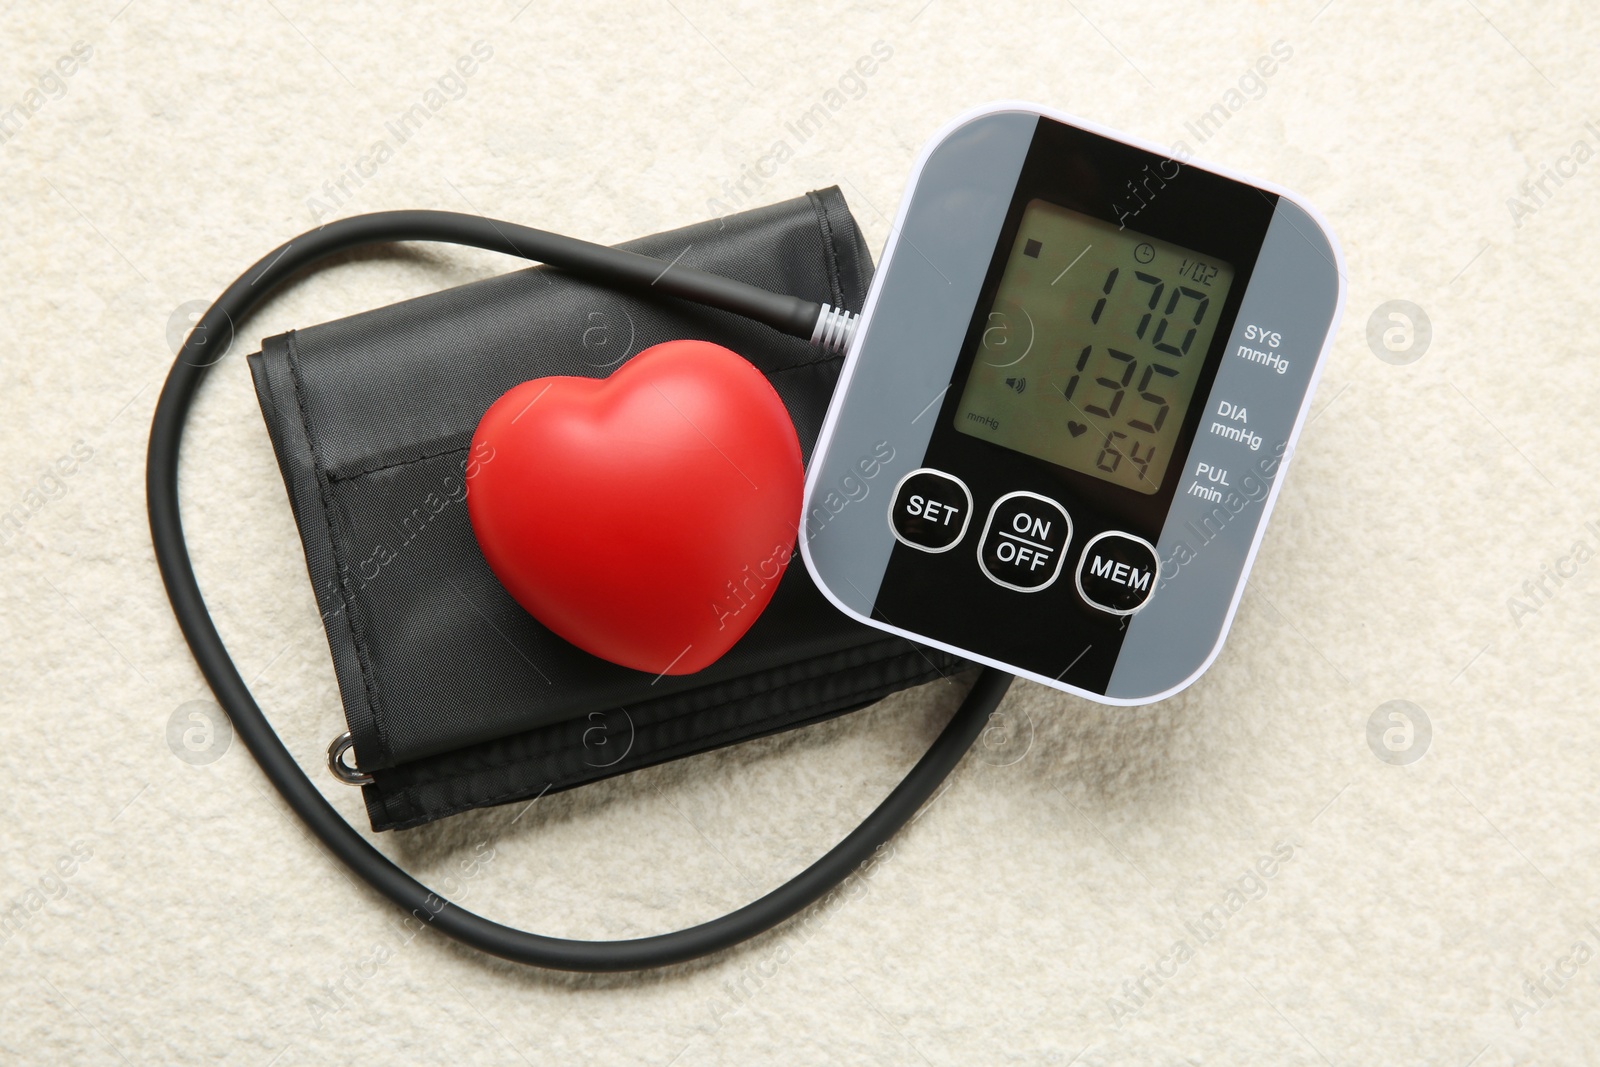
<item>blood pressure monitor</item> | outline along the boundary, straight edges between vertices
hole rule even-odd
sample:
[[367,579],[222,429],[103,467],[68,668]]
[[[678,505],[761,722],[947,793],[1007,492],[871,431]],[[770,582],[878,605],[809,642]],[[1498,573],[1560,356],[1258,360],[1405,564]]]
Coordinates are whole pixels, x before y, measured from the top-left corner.
[[[218,700],[284,801],[351,872],[435,930],[507,960],[572,971],[621,971],[681,963],[769,930],[839,886],[924,805],[986,726],[1015,674],[1110,704],[1153,702],[1191,683],[1215,657],[1237,605],[1344,295],[1336,245],[1312,212],[1285,194],[1030,105],[999,104],[957,119],[922,151],[861,315],[699,270],[502,221],[438,211],[385,211],[329,221],[267,253],[209,306],[178,352],[153,416],[146,477],[153,548],[178,622]],[[757,322],[846,358],[806,473],[801,551],[814,581],[837,607],[860,621],[987,664],[928,752],[859,827],[794,879],[728,915],[669,934],[587,943],[508,928],[436,895],[356,832],[305,776],[253,697],[207,609],[184,538],[178,489],[183,429],[210,366],[208,342],[314,264],[374,243],[435,240],[531,257],[592,283],[680,298]],[[498,456],[468,497],[479,550],[439,542],[411,579],[432,586],[453,569],[499,614],[529,605],[519,642],[562,639],[623,665],[608,673],[550,646],[552,714],[654,687],[664,671],[693,675],[740,638],[771,594],[726,580],[736,565],[760,585],[788,564],[806,406],[781,403],[762,374],[728,350],[698,339],[656,344],[607,378],[557,376],[515,384],[484,412],[471,441]],[[406,825],[525,795],[567,756],[558,737],[522,772],[387,809],[421,760],[470,767],[522,712],[514,673],[506,696],[464,734],[413,723],[410,748],[351,768],[346,752],[368,760],[363,734],[383,733],[368,699],[347,698],[348,731],[328,751],[336,777],[365,787],[376,825]],[[540,353],[507,362],[496,338],[520,322],[517,289],[501,288],[471,316],[417,301],[364,344],[411,352],[384,393],[422,411],[442,388],[454,422],[418,416],[380,454],[414,453],[415,432],[433,441],[484,396],[482,374],[441,375],[436,357],[456,345],[496,382]],[[306,491],[307,403],[343,379],[322,359],[319,387],[306,394],[269,343],[251,363],[299,519],[330,500]],[[826,653],[796,600],[755,655],[677,693],[746,690],[821,659],[854,677],[853,642]],[[761,699],[763,715],[708,731],[679,715],[644,764],[791,724],[818,706],[810,688]],[[459,645],[403,634],[387,644],[454,666]],[[825,211],[817,229],[774,251],[781,263],[833,238]],[[361,490],[374,515],[401,502],[392,485]],[[550,515],[528,502],[587,495],[591,506]],[[349,618],[365,600],[321,579]],[[689,498],[711,510],[663,527],[650,516],[684,513]],[[313,576],[335,556],[306,536]],[[678,482],[640,507],[635,497],[666,479]],[[801,209],[783,204],[754,218],[779,221]],[[641,447],[657,449],[660,463],[630,463]],[[324,327],[349,341],[372,329]],[[365,669],[346,695],[373,689]],[[325,355],[362,358],[324,341]]]
[[944,129],[924,148],[895,221],[809,468],[800,548],[812,577],[836,606],[864,622],[1107,704],[1139,704],[1161,699],[1191,683],[1214,660],[1228,629],[1338,318],[1344,291],[1339,248],[1314,211],[1274,187],[1199,165],[1068,116],[1021,104],[1001,104],[967,114]]

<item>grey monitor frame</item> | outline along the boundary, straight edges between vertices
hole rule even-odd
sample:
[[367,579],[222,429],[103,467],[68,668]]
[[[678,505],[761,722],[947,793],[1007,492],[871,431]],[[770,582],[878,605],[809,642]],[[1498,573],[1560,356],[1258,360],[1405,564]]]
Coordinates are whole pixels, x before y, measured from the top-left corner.
[[[1124,642],[1105,693],[1089,691],[1002,661],[978,649],[955,647],[872,616],[878,589],[897,541],[885,520],[894,485],[921,466],[1037,125],[1043,118],[1165,156],[1166,150],[1061,112],[1025,103],[1003,102],[980,107],[955,119],[932,137],[916,161],[808,470],[800,547],[815,583],[835,606],[861,622],[1098,702],[1127,706],[1154,702],[1183,690],[1209,668],[1223,645],[1337,327],[1346,294],[1341,250],[1318,213],[1288,191],[1214,165],[1182,161],[1279,197],[1214,383],[1200,402],[1213,411],[1222,400],[1250,407],[1249,428],[1262,442],[1247,458],[1239,456],[1238,443],[1202,420],[1157,545],[1162,570],[1151,603],[1128,619]],[[1221,501],[1186,492],[1200,463],[1225,461],[1247,472]],[[1284,338],[1271,352],[1244,332],[1248,325],[1266,322]]]

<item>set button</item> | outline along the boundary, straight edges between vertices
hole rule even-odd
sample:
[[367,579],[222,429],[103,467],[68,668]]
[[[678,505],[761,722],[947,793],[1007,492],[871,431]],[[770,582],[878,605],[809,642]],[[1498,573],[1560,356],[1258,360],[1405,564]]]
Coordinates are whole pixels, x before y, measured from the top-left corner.
[[924,552],[939,553],[952,549],[961,541],[969,525],[973,507],[971,493],[961,479],[930,468],[920,468],[905,475],[897,485],[890,504],[889,521],[892,534],[902,543]]
[[1066,549],[1071,540],[1072,522],[1062,505],[1046,497],[1026,491],[1016,491],[1001,497],[990,510],[978,551],[978,562],[984,574],[998,585],[1021,592],[1036,592],[1049,587],[1058,578]]
[[1145,606],[1153,596],[1159,576],[1159,558],[1155,549],[1148,541],[1134,535],[1117,531],[1106,531],[1090,539],[1084,549],[1078,565],[1076,579],[1078,592],[1089,605],[1115,615],[1131,615]]

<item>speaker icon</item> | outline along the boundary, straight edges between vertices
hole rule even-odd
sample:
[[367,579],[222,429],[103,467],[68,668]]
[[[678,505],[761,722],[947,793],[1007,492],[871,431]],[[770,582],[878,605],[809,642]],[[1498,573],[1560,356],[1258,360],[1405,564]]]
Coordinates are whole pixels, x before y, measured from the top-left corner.
[[1004,379],[1004,384],[1019,394],[1023,393],[1026,389],[1027,379],[1024,377],[1012,377]]

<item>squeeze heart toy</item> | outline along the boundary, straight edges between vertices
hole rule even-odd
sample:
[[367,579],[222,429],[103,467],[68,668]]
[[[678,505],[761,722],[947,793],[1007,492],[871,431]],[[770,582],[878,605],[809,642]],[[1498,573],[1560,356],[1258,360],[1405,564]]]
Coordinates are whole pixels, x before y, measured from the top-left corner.
[[745,634],[770,600],[793,553],[802,513],[803,468],[799,443],[787,410],[765,377],[746,360],[721,345],[680,339],[647,348],[604,380],[560,375],[527,381],[509,390],[486,411],[475,432],[470,454],[480,459],[467,484],[471,526],[490,568],[512,597],[546,627],[579,648],[612,662],[652,674],[686,675],[714,663]]

